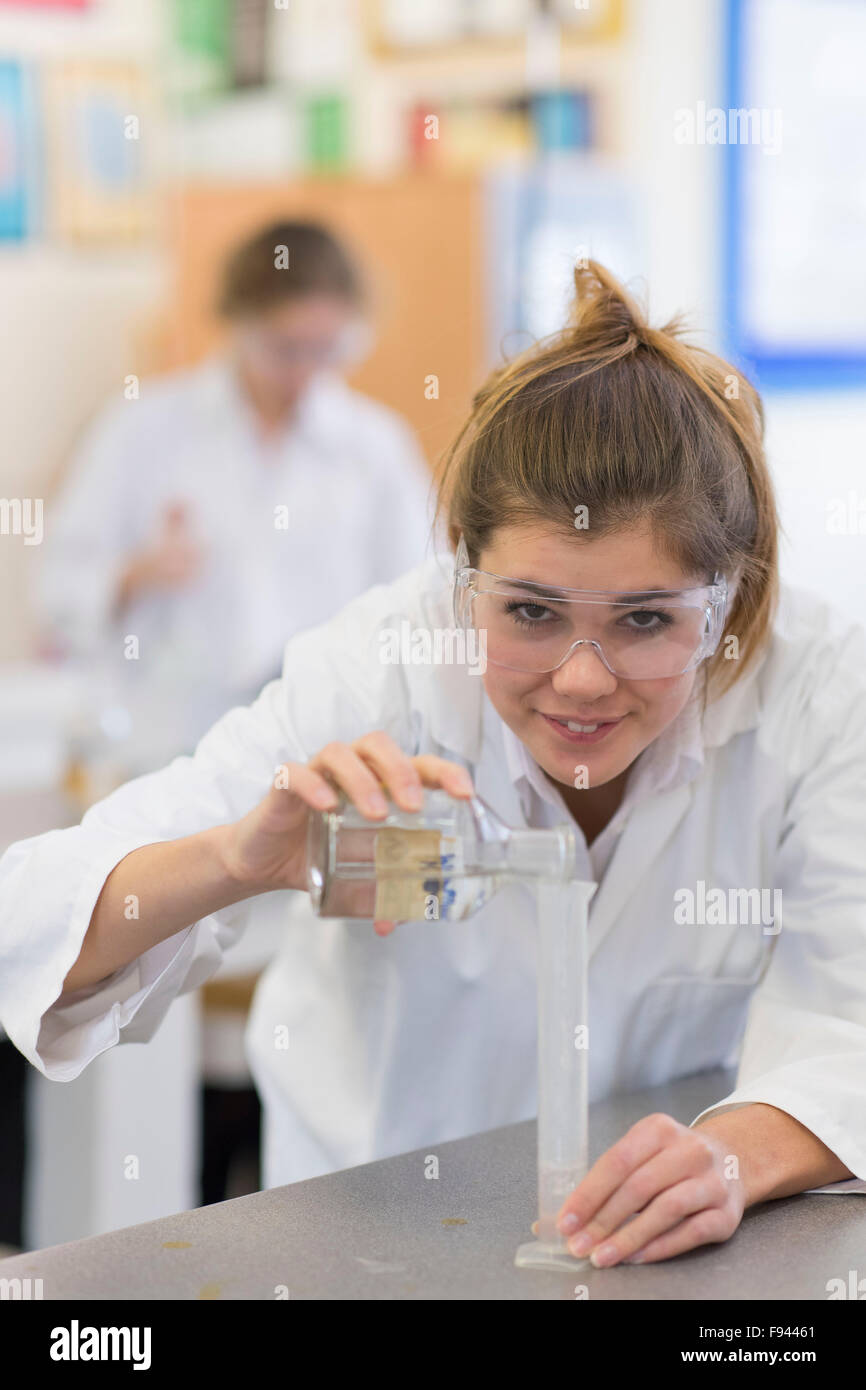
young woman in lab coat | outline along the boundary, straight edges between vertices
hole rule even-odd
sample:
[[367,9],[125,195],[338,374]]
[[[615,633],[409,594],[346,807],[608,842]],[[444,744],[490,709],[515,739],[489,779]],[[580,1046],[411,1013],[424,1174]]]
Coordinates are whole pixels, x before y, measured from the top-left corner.
[[[132,718],[137,768],[156,766],[177,751],[186,751],[232,703],[247,703],[280,669],[285,641],[296,632],[320,622],[371,585],[395,578],[423,555],[430,527],[430,475],[410,427],[392,410],[348,386],[341,374],[358,356],[366,331],[367,294],[359,271],[346,249],[322,225],[280,220],[261,229],[234,250],[223,271],[216,302],[227,329],[224,347],[194,367],[143,382],[104,411],[84,439],[47,519],[38,600],[56,644],[91,663],[99,653],[119,690],[105,692],[107,701],[126,705]],[[124,660],[128,634],[138,639],[136,658]]]
[[[467,922],[380,924],[313,918],[303,889],[306,819],[343,789],[371,822],[384,816],[383,787],[402,808],[417,808],[423,785],[480,795],[514,826],[575,822],[582,877],[600,884],[590,907],[590,1095],[594,1098],[740,1060],[736,1087],[685,1125],[663,1112],[641,1119],[598,1159],[562,1210],[563,1229],[600,1264],[663,1258],[734,1233],[746,1205],[850,1178],[866,1179],[866,860],[863,830],[866,669],[862,631],[843,629],[823,603],[787,589],[777,604],[776,511],[762,444],[762,411],[756,392],[724,362],[685,343],[674,327],[653,330],[609,274],[594,264],[575,270],[576,308],[567,329],[491,375],[446,463],[442,501],[458,556],[457,587],[512,596],[488,615],[488,668],[385,662],[382,639],[405,624],[424,633],[452,627],[453,560],[437,555],[392,585],[373,588],[330,621],[288,643],[284,672],[248,707],[231,710],[202,740],[193,755],[123,787],[88,812],[80,826],[15,844],[0,865],[0,1017],[14,1043],[46,1076],[69,1080],[115,1041],[149,1039],[175,996],[209,977],[255,911],[285,918],[285,946],[259,985],[249,1029],[249,1058],[265,1104],[266,1184],[285,1183],[533,1116],[535,1101],[534,924],[519,894],[501,894]],[[682,594],[707,589],[698,626],[680,628]],[[753,915],[735,905],[756,889],[771,890],[772,912]],[[678,659],[636,667],[657,642]],[[553,659],[524,658],[540,642]]]

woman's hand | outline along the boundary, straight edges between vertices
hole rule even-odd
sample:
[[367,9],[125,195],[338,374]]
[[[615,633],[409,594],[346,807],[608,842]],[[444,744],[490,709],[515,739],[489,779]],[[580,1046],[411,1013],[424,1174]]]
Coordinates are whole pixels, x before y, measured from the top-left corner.
[[200,573],[204,559],[204,555],[191,530],[188,506],[181,501],[165,507],[157,532],[147,544],[130,556],[120,578],[115,599],[115,610],[119,613],[139,594],[153,590],[176,590],[188,586]]
[[744,1184],[739,1177],[728,1176],[728,1167],[738,1172],[729,1147],[717,1135],[681,1124],[668,1114],[656,1113],[642,1119],[598,1159],[561,1208],[557,1224],[574,1256],[591,1255],[593,1264],[603,1268],[620,1262],[644,1263],[665,1259],[706,1243],[726,1241],[738,1227],[746,1204]]
[[[261,802],[230,829],[225,859],[232,877],[255,893],[281,889],[306,889],[306,841],[309,813],[336,808],[339,788],[368,820],[383,820],[389,812],[383,791],[403,810],[414,813],[422,808],[424,787],[441,788],[456,798],[469,798],[474,791],[469,773],[460,765],[432,755],[408,756],[385,732],[372,732],[348,744],[333,741],[306,763],[286,763],[277,770],[273,786]],[[382,936],[394,929],[394,922],[373,923]]]

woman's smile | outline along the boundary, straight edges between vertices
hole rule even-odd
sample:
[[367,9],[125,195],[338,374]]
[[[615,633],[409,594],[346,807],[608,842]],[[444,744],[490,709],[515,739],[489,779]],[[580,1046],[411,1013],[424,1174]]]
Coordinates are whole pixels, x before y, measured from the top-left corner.
[[571,717],[549,715],[542,711],[536,711],[557,736],[570,743],[584,744],[589,743],[597,743],[611,734],[619,727],[626,716],[603,720],[599,719],[592,720],[586,719],[577,720]]

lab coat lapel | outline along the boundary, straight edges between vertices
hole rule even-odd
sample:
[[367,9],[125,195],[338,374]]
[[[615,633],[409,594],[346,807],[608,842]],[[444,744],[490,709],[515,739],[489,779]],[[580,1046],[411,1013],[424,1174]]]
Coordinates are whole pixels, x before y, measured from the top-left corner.
[[638,893],[646,894],[647,871],[660,856],[686,812],[692,800],[693,786],[691,781],[637,803],[626,822],[596,893],[590,903],[588,935],[590,957],[595,952],[632,896]]

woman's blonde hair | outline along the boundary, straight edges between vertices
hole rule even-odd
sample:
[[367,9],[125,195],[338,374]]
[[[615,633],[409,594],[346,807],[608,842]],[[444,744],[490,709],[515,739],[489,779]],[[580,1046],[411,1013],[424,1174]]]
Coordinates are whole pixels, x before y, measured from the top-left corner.
[[[654,330],[629,294],[605,268],[591,260],[574,269],[575,299],[567,326],[493,371],[474,397],[471,415],[443,458],[437,513],[446,512],[449,538],[455,547],[462,532],[473,564],[501,526],[520,524],[551,524],[584,541],[627,527],[648,523],[658,544],[686,570],[711,582],[717,570],[736,586],[723,637],[707,673],[715,694],[729,687],[760,651],[769,633],[777,596],[777,510],[763,446],[764,420],[761,398],[749,382],[722,359],[681,339],[685,330],[679,317]],[[588,529],[575,530],[575,507],[587,507]]]

